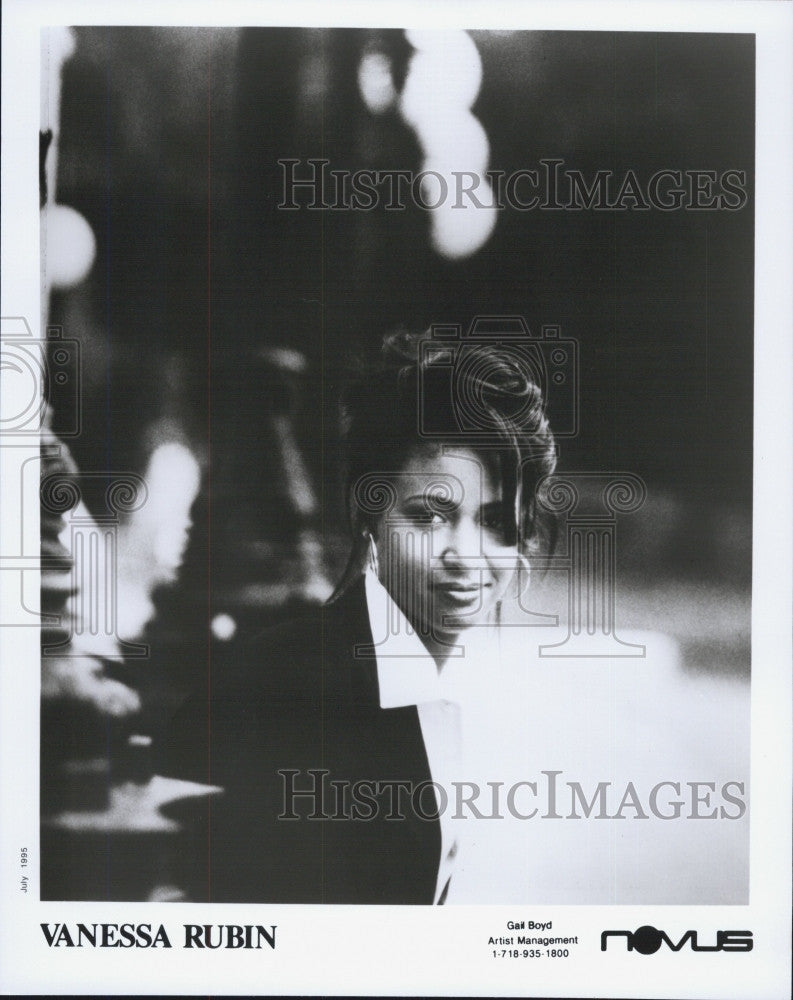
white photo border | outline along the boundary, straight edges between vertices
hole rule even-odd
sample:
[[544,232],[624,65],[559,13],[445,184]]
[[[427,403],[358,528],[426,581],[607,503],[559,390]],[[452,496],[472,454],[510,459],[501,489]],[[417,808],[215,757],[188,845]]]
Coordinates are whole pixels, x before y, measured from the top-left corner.
[[[3,992],[90,994],[267,994],[495,995],[783,998],[789,995],[791,891],[791,607],[793,603],[792,410],[793,250],[793,4],[785,2],[615,3],[481,3],[455,2],[345,3],[161,2],[149,3],[7,0],[3,6],[2,173],[2,315],[33,318],[39,317],[38,145],[40,29],[53,24],[273,25],[404,26],[415,23],[465,27],[755,33],[757,59],[755,298],[755,389],[752,647],[751,890],[747,907],[541,907],[543,917],[568,927],[585,943],[576,962],[528,972],[524,963],[496,966],[485,958],[481,940],[512,915],[506,907],[366,907],[185,905],[177,911],[167,904],[40,902],[35,883],[26,895],[18,891],[18,854],[22,844],[38,856],[38,801],[39,637],[35,628],[4,629],[0,635],[0,738],[2,745],[0,792],[0,982]],[[275,952],[209,952],[48,949],[38,925],[48,921],[146,921],[178,927],[186,921],[278,924],[279,944]],[[750,928],[755,950],[745,955],[658,954],[651,968],[622,953],[600,953],[603,927],[636,927],[660,913],[666,923]],[[2,510],[13,513],[20,456],[2,448]],[[3,552],[20,527],[2,516]],[[28,572],[30,593],[38,592],[36,573]]]

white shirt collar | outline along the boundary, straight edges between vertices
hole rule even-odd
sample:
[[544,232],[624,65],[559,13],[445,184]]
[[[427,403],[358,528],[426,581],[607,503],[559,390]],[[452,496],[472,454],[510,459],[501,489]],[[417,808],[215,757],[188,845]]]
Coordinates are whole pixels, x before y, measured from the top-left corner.
[[367,571],[365,575],[366,601],[376,658],[380,703],[381,708],[393,708],[441,700],[457,701],[456,684],[463,661],[458,658],[451,658],[439,674],[435,661],[399,608],[373,572]]

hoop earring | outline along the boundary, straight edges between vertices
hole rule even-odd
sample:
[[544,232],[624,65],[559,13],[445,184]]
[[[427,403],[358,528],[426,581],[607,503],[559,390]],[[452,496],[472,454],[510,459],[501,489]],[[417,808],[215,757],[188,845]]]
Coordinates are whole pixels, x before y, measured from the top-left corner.
[[[531,574],[531,566],[526,556],[519,553],[517,557],[516,574],[517,592],[518,596],[524,593],[528,588],[530,584]],[[521,582],[521,570],[525,575],[525,581]]]
[[371,532],[367,531],[364,534],[368,541],[368,547],[366,568],[369,570],[379,579],[379,561],[377,547]]

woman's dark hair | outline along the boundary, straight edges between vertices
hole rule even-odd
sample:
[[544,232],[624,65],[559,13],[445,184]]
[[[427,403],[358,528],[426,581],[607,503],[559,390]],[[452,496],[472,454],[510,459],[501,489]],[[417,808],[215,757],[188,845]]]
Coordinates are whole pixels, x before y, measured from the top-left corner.
[[348,565],[334,597],[345,591],[361,571],[367,544],[361,533],[374,528],[378,504],[361,503],[360,485],[365,481],[387,483],[389,473],[398,472],[417,450],[451,444],[471,449],[481,456],[500,488],[505,544],[516,545],[524,556],[536,545],[540,531],[535,492],[541,479],[555,471],[556,447],[538,382],[542,374],[530,351],[493,342],[459,340],[448,342],[430,336],[399,332],[385,337],[379,365],[349,384],[342,397],[342,427],[346,450],[345,494],[350,502],[355,541]]

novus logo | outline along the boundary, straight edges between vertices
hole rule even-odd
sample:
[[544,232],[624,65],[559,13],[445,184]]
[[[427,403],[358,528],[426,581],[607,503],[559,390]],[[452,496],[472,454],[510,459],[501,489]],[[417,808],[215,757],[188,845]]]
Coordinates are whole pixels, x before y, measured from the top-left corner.
[[676,942],[664,932],[650,925],[640,926],[635,932],[620,930],[609,930],[601,933],[601,950],[606,952],[609,938],[625,938],[628,951],[636,951],[644,955],[655,954],[664,944],[674,952],[680,951],[687,945],[696,952],[742,951],[747,952],[752,950],[753,946],[752,932],[745,930],[734,930],[716,931],[716,944],[701,944],[698,939],[698,931],[689,930]]

